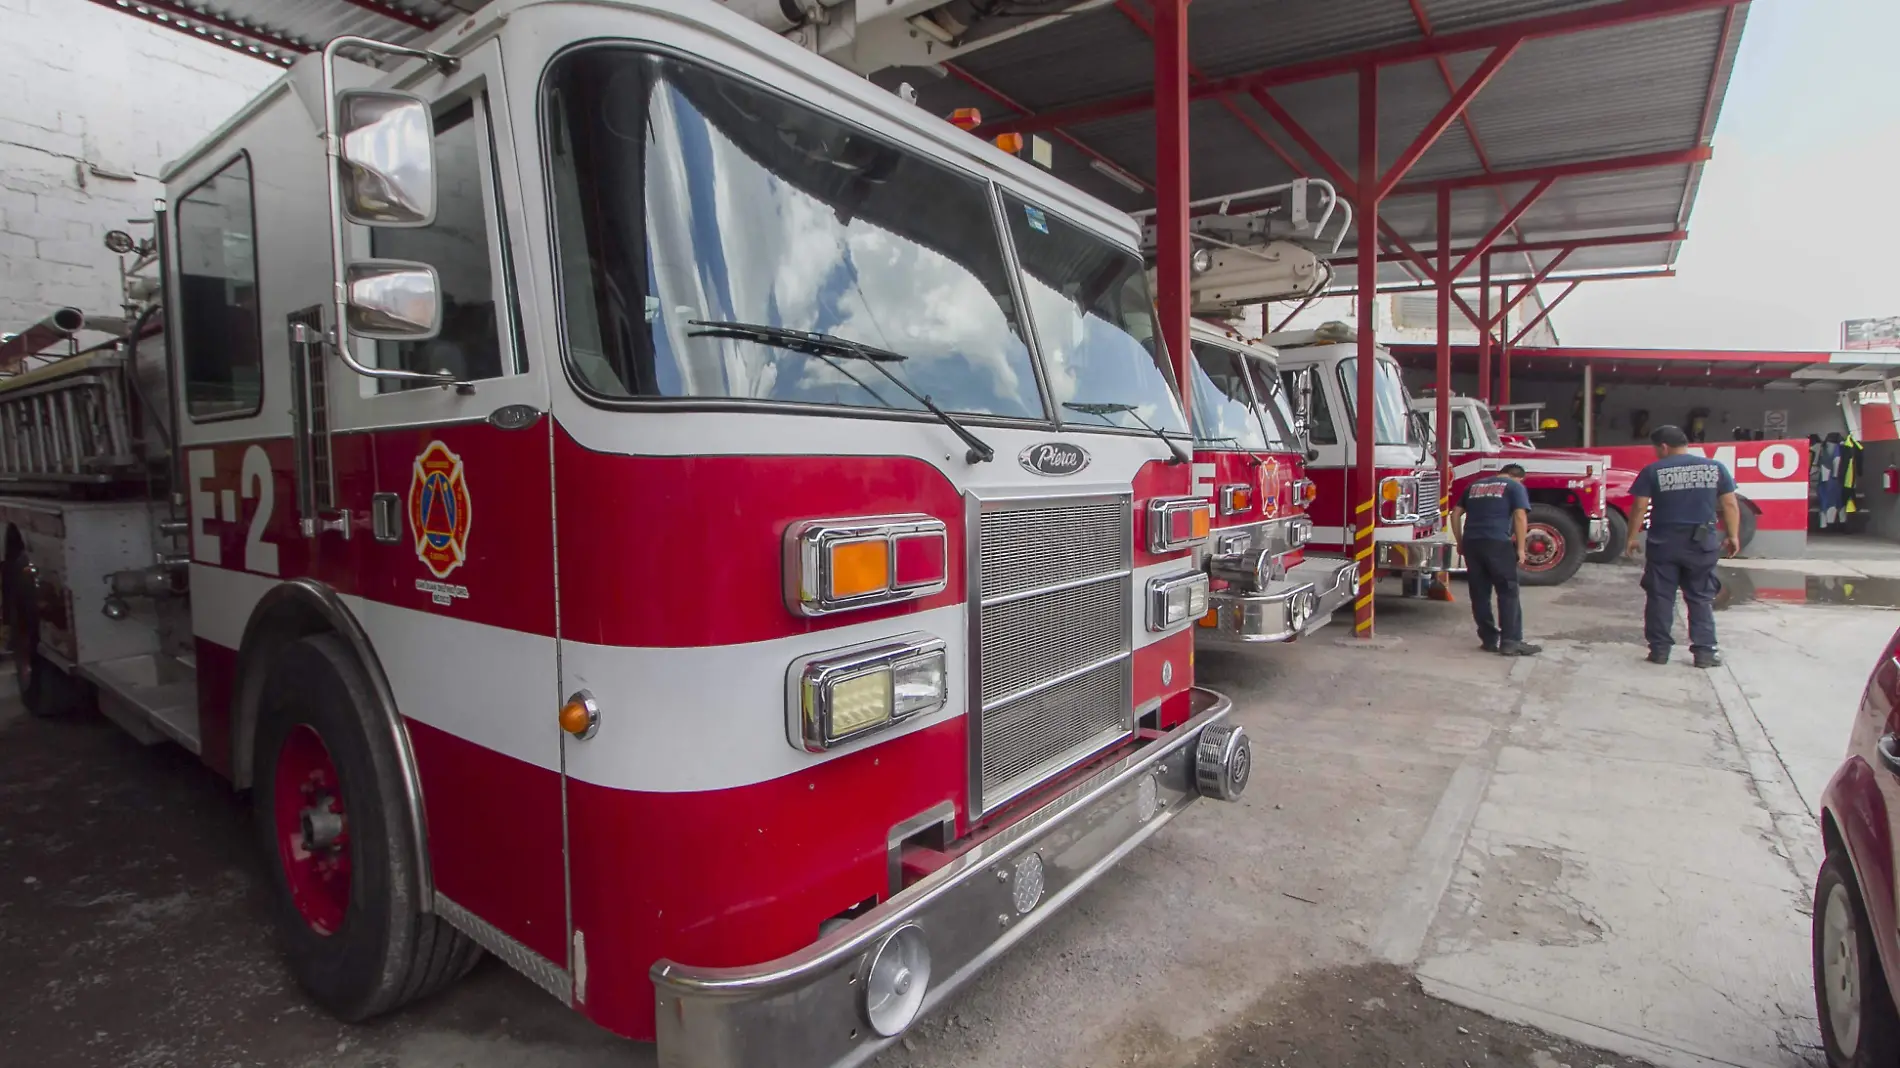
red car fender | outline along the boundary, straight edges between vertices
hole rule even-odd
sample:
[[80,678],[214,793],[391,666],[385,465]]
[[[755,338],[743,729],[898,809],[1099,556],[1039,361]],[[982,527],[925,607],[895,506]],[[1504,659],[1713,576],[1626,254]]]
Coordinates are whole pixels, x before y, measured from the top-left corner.
[[1823,793],[1821,818],[1824,828],[1832,827],[1847,850],[1890,989],[1900,989],[1900,939],[1896,938],[1892,843],[1885,803],[1875,777],[1877,772],[1857,753],[1844,761]]

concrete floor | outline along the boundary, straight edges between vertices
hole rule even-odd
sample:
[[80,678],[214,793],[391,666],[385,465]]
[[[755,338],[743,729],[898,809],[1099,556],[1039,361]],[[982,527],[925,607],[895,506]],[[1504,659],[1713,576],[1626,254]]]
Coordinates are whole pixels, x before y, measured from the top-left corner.
[[[1801,1065],[1815,1063],[1807,957],[1800,790],[1776,794],[1772,770],[1834,759],[1869,659],[1858,651],[1895,621],[1887,612],[1783,604],[1734,606],[1722,615],[1733,676],[1643,665],[1634,569],[1591,565],[1565,588],[1527,591],[1529,628],[1552,646],[1537,662],[1479,655],[1465,603],[1381,602],[1380,631],[1397,642],[1362,649],[1337,625],[1294,647],[1201,653],[1199,677],[1233,696],[1255,742],[1256,774],[1242,803],[1197,806],[880,1060],[886,1068],[1233,1064],[1387,1065],[1625,1065],[1623,1057],[1585,1050],[1543,1032],[1665,1064]],[[491,960],[447,994],[369,1027],[339,1026],[306,1005],[287,983],[272,951],[240,802],[175,748],[142,749],[103,721],[33,721],[0,703],[0,1063],[76,1065],[594,1066],[651,1063],[651,1051],[606,1036]],[[1799,642],[1819,612],[1844,636],[1826,696],[1790,702],[1774,684],[1818,670]],[[1408,968],[1435,994],[1542,1030],[1513,1029],[1405,990]]]

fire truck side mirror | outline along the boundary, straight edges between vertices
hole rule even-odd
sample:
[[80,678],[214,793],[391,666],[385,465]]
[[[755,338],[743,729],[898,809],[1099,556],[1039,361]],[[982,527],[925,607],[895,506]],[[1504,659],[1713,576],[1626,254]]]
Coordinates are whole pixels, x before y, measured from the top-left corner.
[[381,227],[424,227],[434,222],[437,197],[433,121],[429,104],[413,94],[385,91],[350,90],[338,97],[339,182],[343,213],[350,222]]
[[439,332],[442,314],[441,288],[435,268],[429,264],[391,259],[369,259],[349,263],[346,272],[348,331],[355,337],[379,340],[415,340],[432,338]]

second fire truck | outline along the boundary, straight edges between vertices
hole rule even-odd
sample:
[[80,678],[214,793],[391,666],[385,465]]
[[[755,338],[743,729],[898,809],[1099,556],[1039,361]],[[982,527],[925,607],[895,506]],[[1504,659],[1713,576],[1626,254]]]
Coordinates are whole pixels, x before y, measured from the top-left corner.
[[1353,593],[1355,570],[1349,558],[1310,551],[1314,522],[1308,514],[1318,490],[1305,471],[1309,446],[1297,428],[1273,350],[1216,324],[1195,320],[1191,332],[1195,361],[1192,387],[1196,492],[1214,506],[1213,534],[1206,559],[1214,587],[1198,636],[1211,641],[1251,643],[1293,641],[1324,626]]
[[1199,797],[1234,798],[1246,784],[1250,752],[1223,696],[1193,686],[1193,624],[1208,608],[1209,504],[1194,494],[1185,425],[1130,219],[715,3],[501,0],[415,48],[344,37],[309,57],[169,170],[155,244],[113,237],[162,279],[135,282],[125,342],[15,377],[0,389],[6,608],[26,702],[41,714],[93,699],[142,738],[172,738],[251,795],[289,970],[318,1002],[348,1021],[375,1016],[455,981],[487,949],[605,1028],[658,1043],[661,1064],[729,1068],[861,1064]]

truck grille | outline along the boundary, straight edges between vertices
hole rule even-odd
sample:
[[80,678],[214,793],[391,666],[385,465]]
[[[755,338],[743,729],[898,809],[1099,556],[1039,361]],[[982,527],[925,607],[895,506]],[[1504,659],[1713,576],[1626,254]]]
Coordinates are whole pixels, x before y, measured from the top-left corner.
[[1132,523],[1128,497],[1070,500],[988,503],[979,518],[974,692],[979,705],[972,710],[974,804],[979,812],[991,810],[1096,750],[1131,733]]
[[1441,479],[1439,471],[1436,467],[1419,471],[1417,475],[1418,489],[1418,508],[1421,524],[1436,521],[1441,513]]

